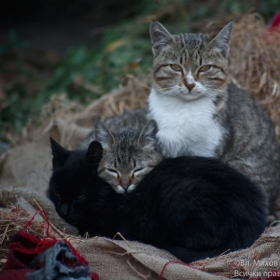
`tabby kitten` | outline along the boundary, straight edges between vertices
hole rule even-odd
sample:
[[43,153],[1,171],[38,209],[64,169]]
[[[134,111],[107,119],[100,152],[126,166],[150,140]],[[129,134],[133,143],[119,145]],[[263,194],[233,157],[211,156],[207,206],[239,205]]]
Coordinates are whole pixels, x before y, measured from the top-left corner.
[[183,261],[190,262],[208,257],[214,257],[228,250],[236,250],[248,247],[255,241],[264,230],[266,218],[265,209],[262,203],[264,199],[263,193],[246,177],[232,168],[216,159],[195,157],[183,157],[172,159],[165,159],[146,175],[133,192],[122,195],[116,194],[111,187],[97,176],[98,165],[102,159],[102,145],[94,140],[87,150],[67,151],[52,140],[53,162],[53,172],[49,186],[49,197],[54,203],[58,214],[68,222],[77,227],[82,235],[87,231],[91,236],[100,235],[112,238],[119,231],[127,240],[135,240],[168,250]]
[[279,193],[280,183],[280,151],[275,131],[275,126],[257,100],[246,91],[232,84],[228,84],[228,61],[229,43],[232,27],[232,22],[226,25],[215,38],[211,40],[205,34],[187,34],[171,35],[160,23],[153,21],[150,27],[150,34],[153,47],[154,60],[153,65],[153,83],[149,99],[149,109],[151,118],[157,122],[158,128],[157,137],[160,149],[165,157],[176,157],[186,155],[192,155],[219,158],[248,176],[266,193],[266,204],[270,213],[273,214],[273,205]]
[[87,149],[89,145],[93,140],[97,140],[102,144],[104,151],[104,155],[98,169],[99,176],[112,186],[115,191],[120,194],[133,191],[142,178],[163,158],[157,150],[156,134],[157,130],[156,122],[147,120],[147,112],[144,108],[125,112],[124,114],[110,118],[104,121],[104,124],[98,121],[96,122],[94,131],[78,146],[78,149]]
[[120,194],[133,191],[142,179],[156,164],[162,160],[162,156],[157,150],[156,136],[157,128],[156,123],[151,119],[143,128],[139,127],[130,128],[124,127],[115,132],[110,131],[107,127],[100,122],[96,122],[95,129],[95,139],[100,142],[103,148],[103,157],[98,168],[98,175],[113,187],[116,193]]

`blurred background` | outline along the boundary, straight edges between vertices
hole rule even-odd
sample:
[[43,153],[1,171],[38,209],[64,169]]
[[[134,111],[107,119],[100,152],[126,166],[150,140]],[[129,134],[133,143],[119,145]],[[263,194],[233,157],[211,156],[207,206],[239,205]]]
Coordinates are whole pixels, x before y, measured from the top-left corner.
[[121,0],[117,1],[109,0],[46,0],[42,1],[30,0],[0,0],[0,152],[21,139],[25,127],[35,122],[43,105],[47,103],[53,95],[65,95],[69,100],[83,105],[87,105],[104,94],[124,85],[128,76],[140,77],[149,73],[152,65],[151,45],[148,30],[151,20],[155,19],[164,24],[171,33],[190,32],[203,32],[212,21],[222,19],[226,22],[252,10],[259,12],[267,25],[280,8],[280,0],[198,0],[194,1],[184,0]]

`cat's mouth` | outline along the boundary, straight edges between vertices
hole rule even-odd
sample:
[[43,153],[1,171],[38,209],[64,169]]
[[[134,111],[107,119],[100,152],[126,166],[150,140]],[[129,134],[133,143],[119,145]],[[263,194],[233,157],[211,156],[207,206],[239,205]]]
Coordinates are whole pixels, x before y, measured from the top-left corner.
[[202,97],[202,95],[198,93],[192,92],[183,92],[185,93],[181,93],[180,95],[183,100],[188,101],[193,101],[198,99]]
[[201,92],[195,88],[190,90],[189,89],[180,87],[179,90],[179,94],[182,99],[186,101],[192,101],[198,99],[204,95]]

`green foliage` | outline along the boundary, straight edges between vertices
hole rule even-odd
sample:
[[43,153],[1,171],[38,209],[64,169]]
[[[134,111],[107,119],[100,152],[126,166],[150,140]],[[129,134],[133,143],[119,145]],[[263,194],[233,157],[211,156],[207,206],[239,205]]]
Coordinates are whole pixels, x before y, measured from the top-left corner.
[[[148,27],[148,23],[141,23],[135,26],[126,23],[106,33],[103,37],[99,49],[93,50],[84,46],[80,46],[70,49],[66,55],[61,61],[55,70],[50,81],[47,85],[45,91],[47,96],[56,90],[56,93],[67,92],[68,97],[80,102],[86,102],[99,97],[100,92],[105,93],[117,87],[123,75],[127,73],[137,75],[148,72],[152,62],[151,46],[147,31]],[[90,91],[85,88],[87,84],[93,85],[100,90],[94,91]],[[77,77],[81,78],[82,82],[78,88],[76,82]],[[81,91],[77,94],[77,88]],[[142,36],[144,32],[147,36]],[[85,84],[84,90],[83,83]]]

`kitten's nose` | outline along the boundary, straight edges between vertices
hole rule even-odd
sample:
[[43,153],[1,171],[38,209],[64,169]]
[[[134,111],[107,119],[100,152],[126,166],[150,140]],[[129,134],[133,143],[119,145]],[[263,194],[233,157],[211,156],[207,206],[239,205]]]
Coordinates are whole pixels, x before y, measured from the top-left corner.
[[121,180],[120,184],[124,190],[128,190],[126,189],[131,185],[131,181],[128,179],[126,180]]
[[185,84],[189,91],[190,92],[195,86],[195,84],[193,83],[191,84],[187,83]]
[[128,183],[121,183],[122,188],[126,190],[128,189],[126,188],[128,188],[130,184]]

